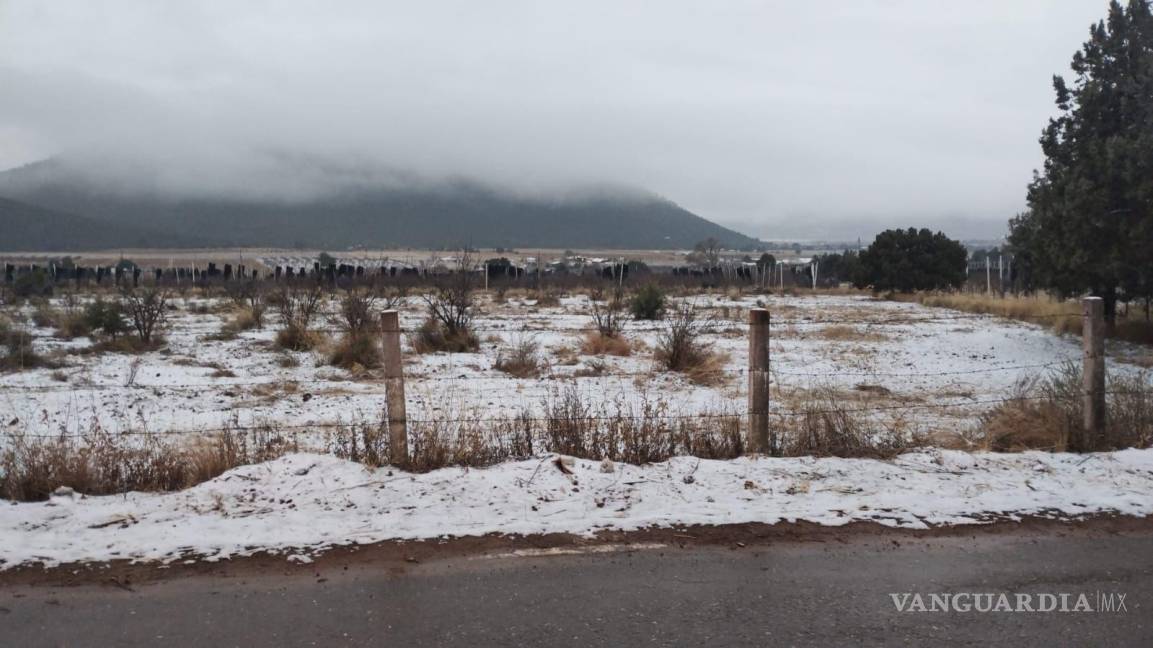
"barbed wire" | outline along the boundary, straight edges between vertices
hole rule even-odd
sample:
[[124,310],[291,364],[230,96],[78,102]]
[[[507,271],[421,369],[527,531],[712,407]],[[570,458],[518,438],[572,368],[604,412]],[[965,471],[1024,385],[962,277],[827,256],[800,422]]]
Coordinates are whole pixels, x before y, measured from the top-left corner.
[[[415,425],[442,425],[483,424],[512,426],[530,423],[563,423],[571,425],[581,425],[594,422],[642,421],[648,423],[672,420],[748,420],[748,413],[722,413],[712,412],[688,414],[655,413],[629,414],[620,412],[612,414],[578,414],[566,416],[535,416],[525,413],[513,416],[497,417],[445,417],[433,418],[405,417],[405,423]],[[60,439],[88,438],[103,435],[157,437],[191,436],[230,432],[263,432],[276,433],[281,431],[338,429],[374,425],[366,421],[336,421],[299,424],[284,424],[273,422],[255,425],[230,425],[183,430],[150,431],[136,430],[40,434],[11,431],[4,432],[9,438]],[[1063,400],[1049,394],[1043,395],[968,400],[939,403],[910,403],[850,408],[840,407],[821,409],[772,409],[772,400],[766,416],[783,418],[887,412],[908,410],[949,409],[981,405],[1000,405],[1017,402]],[[1104,395],[1138,395],[1153,398],[1153,389],[1130,390],[1105,390]],[[1087,394],[1079,393],[1063,398],[1070,401],[1082,398]],[[388,420],[383,418],[376,425],[385,426]]]
[[[13,385],[0,385],[0,391],[16,392],[91,391],[120,390],[133,391],[163,390],[173,392],[227,391],[234,388],[256,389],[281,387],[286,384],[299,384],[298,380],[287,377],[277,381],[221,381],[190,383],[134,383],[129,385],[107,384]],[[588,381],[611,379],[666,376],[683,377],[682,373],[655,368],[635,371],[610,371],[602,373],[581,373],[579,369],[569,372],[548,372],[535,376],[521,377],[505,374],[497,370],[495,374],[463,374],[444,376],[433,376],[414,374],[405,375],[405,379],[414,383],[479,381],[492,382],[577,380]],[[1040,369],[1062,366],[1076,360],[1071,359],[1033,364],[1000,365],[967,370],[937,371],[890,371],[872,370],[811,372],[783,370],[771,366],[768,372],[773,375],[817,378],[886,376],[894,378],[968,375]],[[750,373],[746,368],[697,369],[693,374],[699,376],[724,375],[740,376]],[[353,385],[367,387],[355,393],[368,394],[375,393],[370,388],[381,383],[352,380],[326,380],[335,385]],[[323,391],[323,383],[319,383],[318,391]],[[219,390],[208,390],[204,388],[219,388]]]

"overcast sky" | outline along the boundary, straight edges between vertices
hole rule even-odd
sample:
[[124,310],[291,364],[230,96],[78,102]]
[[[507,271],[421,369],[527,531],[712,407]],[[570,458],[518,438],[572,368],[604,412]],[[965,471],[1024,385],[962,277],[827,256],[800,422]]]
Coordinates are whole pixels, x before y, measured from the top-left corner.
[[1050,75],[1067,72],[1069,59],[1107,8],[1105,0],[737,1],[371,1],[261,2],[0,0],[0,169],[51,156],[113,153],[175,168],[194,183],[263,182],[254,160],[271,150],[372,161],[434,177],[449,174],[472,176],[529,191],[600,181],[647,187],[708,218],[764,238],[850,238],[893,225],[931,225],[958,236],[1002,235],[1006,219],[1024,206],[1024,188],[1041,160],[1037,137],[1053,109]]

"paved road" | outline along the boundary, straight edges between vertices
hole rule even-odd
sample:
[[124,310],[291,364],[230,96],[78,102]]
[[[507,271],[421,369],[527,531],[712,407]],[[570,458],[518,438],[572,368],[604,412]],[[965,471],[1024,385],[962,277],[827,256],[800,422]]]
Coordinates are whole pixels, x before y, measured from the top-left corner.
[[[998,534],[920,539],[884,536],[820,542],[781,542],[740,548],[705,546],[540,557],[457,557],[402,567],[352,564],[302,568],[286,573],[178,577],[132,587],[7,585],[0,589],[0,646],[200,646],[371,645],[394,646],[572,646],[965,645],[972,644],[1153,646],[1153,531],[1119,534]],[[890,592],[1002,592],[1020,593],[1124,593],[1127,611],[1118,613],[896,612]]]

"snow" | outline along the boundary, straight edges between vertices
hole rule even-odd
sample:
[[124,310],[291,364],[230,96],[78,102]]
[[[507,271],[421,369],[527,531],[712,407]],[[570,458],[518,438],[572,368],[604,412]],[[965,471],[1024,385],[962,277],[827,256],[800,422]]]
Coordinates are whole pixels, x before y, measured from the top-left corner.
[[312,554],[334,546],[398,539],[563,532],[591,536],[602,530],[630,530],[658,526],[806,520],[828,526],[863,521],[908,528],[988,522],[993,517],[1013,519],[1030,514],[1064,519],[1107,512],[1143,517],[1153,512],[1153,449],[1081,455],[1032,452],[1005,455],[934,450],[905,454],[893,460],[752,457],[720,462],[686,457],[644,466],[617,464],[607,473],[599,462],[576,459],[565,463],[572,475],[559,470],[552,455],[480,469],[451,468],[415,475],[387,468],[374,469],[326,455],[296,453],[267,463],[238,468],[184,492],[89,497],[65,492],[47,502],[0,505],[0,569],[35,562],[49,566],[84,561],[172,561],[199,558],[217,560],[264,550],[282,553],[293,562],[308,562]]
[[[1080,357],[1079,339],[1057,336],[1040,326],[906,303],[877,301],[861,296],[726,296],[713,294],[688,298],[718,320],[714,332],[704,337],[728,357],[729,379],[718,385],[695,385],[679,374],[655,371],[651,351],[659,324],[628,321],[626,336],[649,347],[625,358],[602,357],[610,375],[573,377],[593,359],[580,355],[572,365],[561,362],[561,348],[576,349],[590,321],[587,296],[565,296],[558,307],[538,307],[532,299],[512,299],[500,304],[484,298],[475,324],[484,343],[480,353],[415,355],[405,342],[408,412],[410,419],[442,418],[446,412],[465,417],[514,417],[525,409],[539,413],[542,401],[566,382],[575,382],[590,401],[638,405],[644,400],[664,399],[671,415],[745,410],[743,370],[747,367],[747,341],[743,331],[748,309],[762,303],[772,315],[771,362],[775,391],[827,386],[851,391],[859,383],[886,388],[890,402],[925,405],[961,403],[962,407],[917,411],[917,422],[924,427],[953,432],[969,428],[985,406],[963,407],[1005,397],[1019,379]],[[47,368],[5,375],[0,388],[0,425],[5,432],[29,434],[80,433],[98,424],[106,431],[190,432],[229,424],[303,426],[379,418],[384,399],[382,380],[371,374],[357,376],[326,365],[323,353],[284,353],[273,348],[275,316],[264,330],[243,332],[236,340],[210,339],[224,321],[221,315],[196,311],[221,302],[200,298],[177,299],[165,350],[135,356],[119,354],[69,355],[63,377]],[[500,347],[526,335],[536,338],[550,367],[541,379],[513,379],[493,368]],[[87,346],[87,340],[54,340],[47,329],[35,329],[37,347],[44,351]],[[827,340],[819,332],[843,321],[875,339]],[[402,327],[416,329],[425,313],[418,298],[402,309]],[[1108,361],[1110,374],[1139,371],[1116,356]],[[236,376],[212,377],[219,366]],[[298,366],[284,366],[290,356]]]

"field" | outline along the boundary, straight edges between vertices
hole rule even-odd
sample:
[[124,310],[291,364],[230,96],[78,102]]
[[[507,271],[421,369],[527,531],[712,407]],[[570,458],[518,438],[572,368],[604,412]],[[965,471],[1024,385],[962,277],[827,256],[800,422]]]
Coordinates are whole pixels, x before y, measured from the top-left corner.
[[[1153,482],[1148,448],[1082,455],[1064,453],[1060,429],[1078,423],[1079,386],[1067,382],[1081,357],[1080,340],[1046,326],[858,294],[758,294],[737,289],[671,292],[661,320],[625,320],[617,338],[599,338],[593,315],[607,306],[596,286],[572,291],[511,289],[474,293],[473,352],[430,352],[421,331],[428,314],[427,293],[388,294],[400,312],[410,454],[402,463],[387,445],[385,380],[373,350],[384,335],[370,318],[368,350],[347,353],[347,292],[322,292],[321,311],[301,336],[309,350],[285,350],[283,308],[270,308],[261,327],[245,322],[252,304],[218,288],[175,291],[166,309],[162,337],[147,345],[65,334],[69,314],[84,311],[94,296],[60,294],[5,309],[9,350],[0,388],[0,483],[12,505],[0,510],[0,570],[32,564],[216,559],[259,552],[281,553],[297,563],[337,545],[490,533],[597,533],[659,526],[803,520],[827,526],[859,521],[914,528],[1041,516],[1068,519],[1101,514],[1148,515]],[[781,457],[744,456],[748,401],[748,312],[760,306],[770,311],[770,425]],[[1111,341],[1108,362],[1109,380],[1137,397],[1110,401],[1114,438],[1101,448],[1147,447],[1152,439],[1148,372],[1130,361],[1143,350]],[[690,361],[670,370],[669,336],[689,312]],[[16,330],[31,332],[31,346],[10,345]],[[1065,395],[1030,396],[1038,383]],[[13,366],[14,348],[31,366]],[[1007,455],[981,450],[1032,449]]]
[[[772,410],[778,427],[787,427],[798,412],[817,400],[860,411],[878,429],[956,447],[995,401],[1010,396],[1016,383],[1080,358],[1079,338],[1055,335],[1042,326],[854,295],[779,296],[730,293],[684,296],[706,322],[699,337],[711,351],[708,370],[696,373],[665,372],[654,359],[663,321],[628,321],[624,326],[629,355],[593,355],[584,347],[590,326],[591,299],[583,293],[550,298],[542,305],[532,292],[480,297],[474,329],[482,344],[475,353],[414,353],[410,336],[403,341],[409,420],[452,422],[544,417],[563,399],[576,394],[585,406],[602,415],[672,417],[741,415],[746,409],[747,311],[761,304],[771,312]],[[384,400],[381,370],[330,366],[331,339],[308,351],[286,351],[273,344],[278,324],[272,315],[264,328],[219,335],[234,311],[226,299],[192,295],[172,301],[164,347],[147,353],[86,353],[94,343],[86,338],[58,339],[52,327],[31,325],[35,349],[62,365],[3,374],[0,395],[6,433],[30,435],[80,434],[95,428],[112,433],[195,434],[228,426],[269,426],[295,432],[308,444],[324,444],[323,433],[331,425],[380,421]],[[400,307],[402,328],[415,331],[426,317],[423,301],[414,294]],[[1108,369],[1112,375],[1138,375],[1123,345],[1111,346],[1118,353]],[[500,371],[496,365],[518,350],[531,361],[527,373]],[[34,307],[26,304],[17,316],[34,320]],[[316,328],[337,335],[326,318]]]

